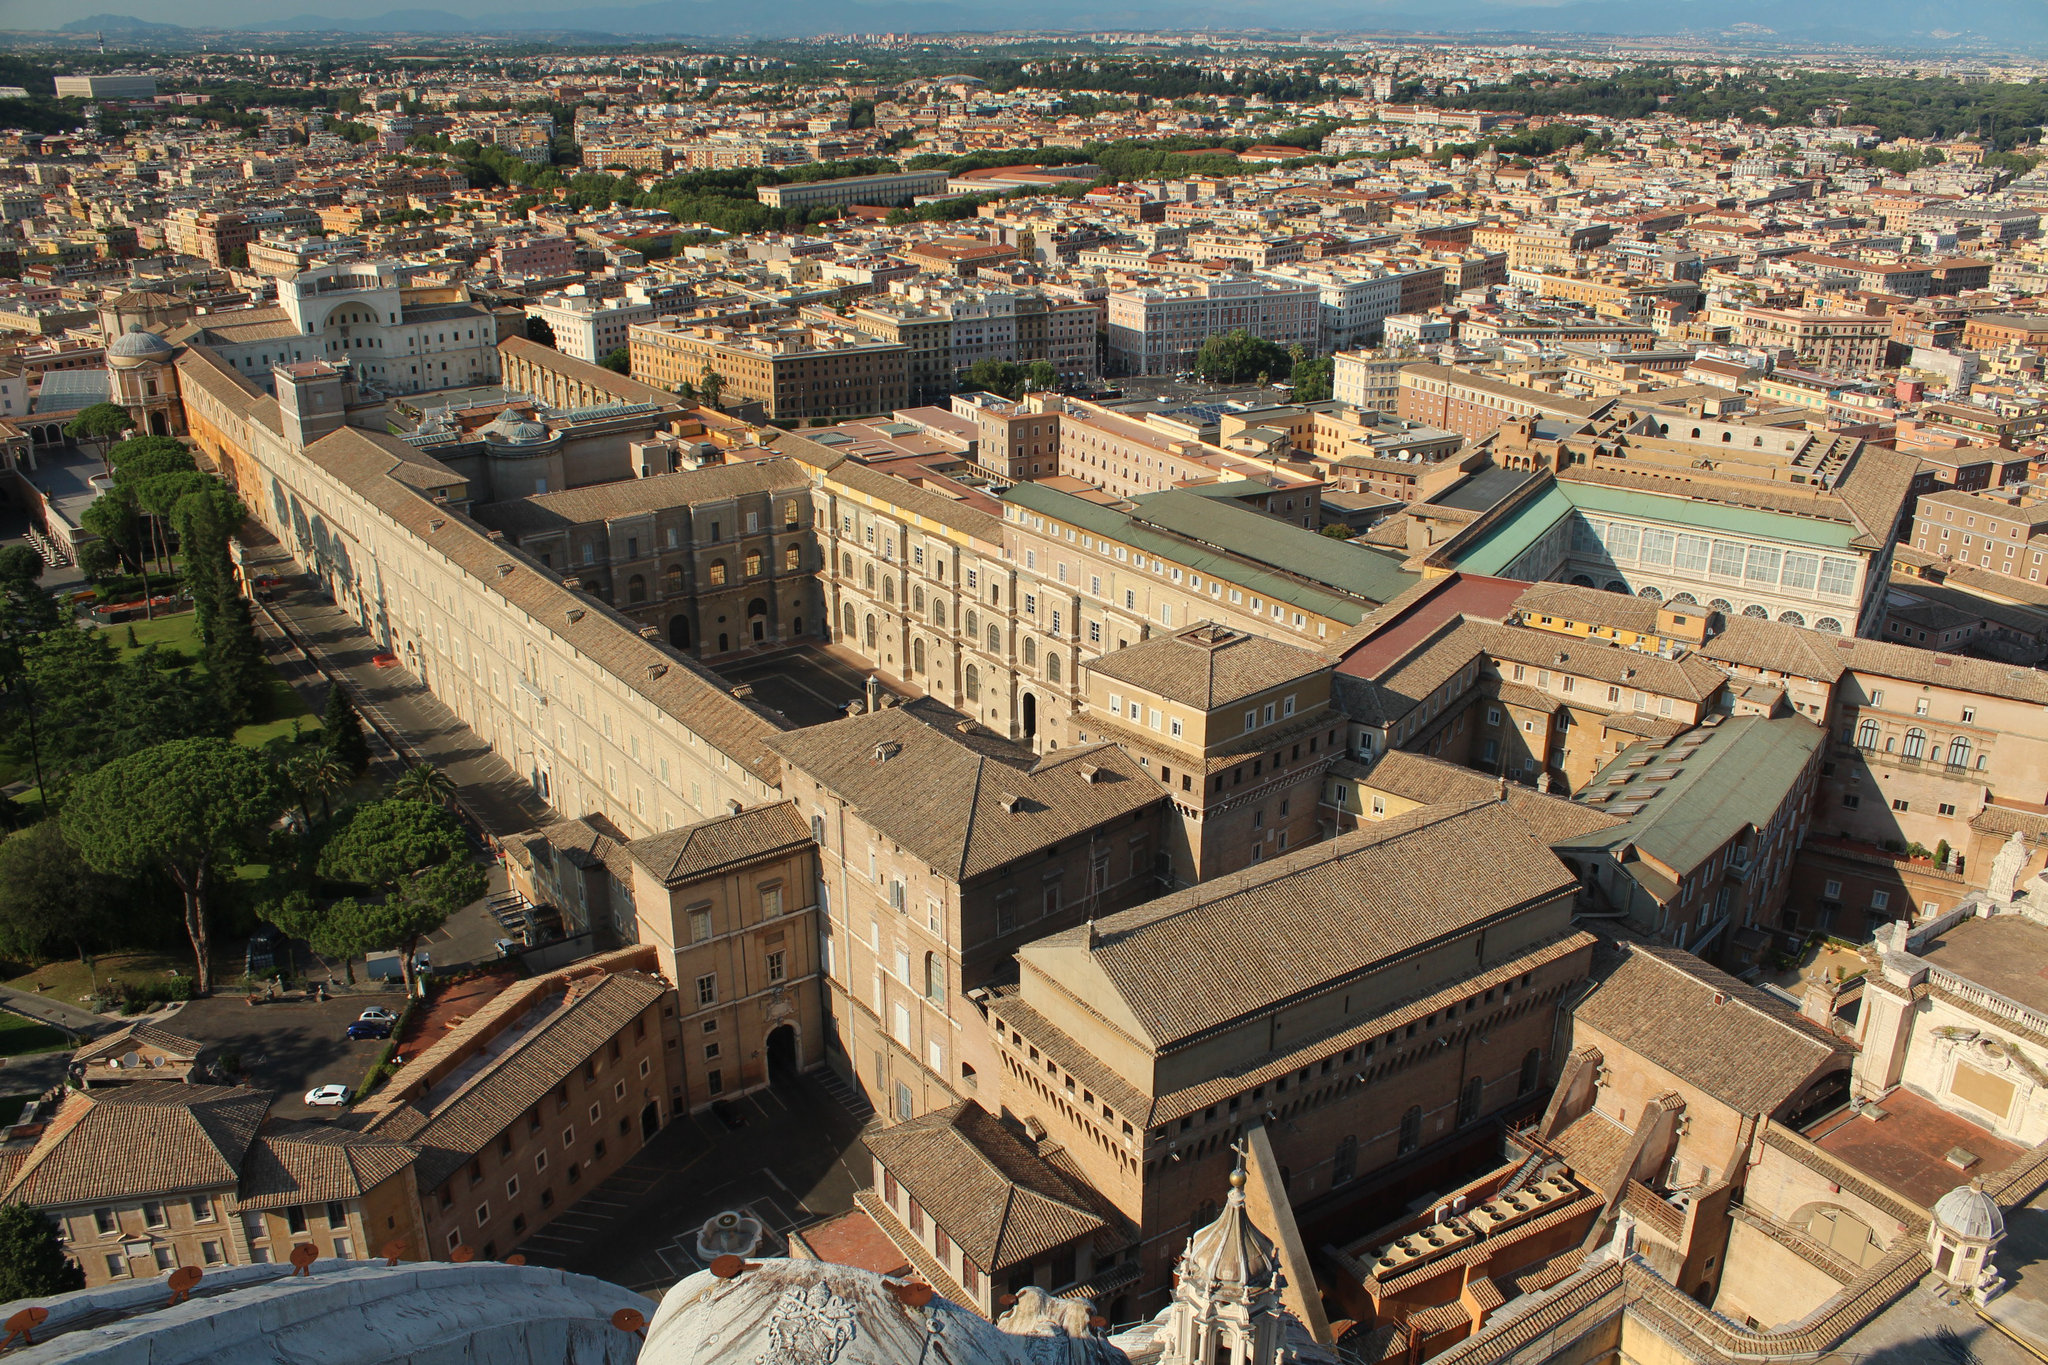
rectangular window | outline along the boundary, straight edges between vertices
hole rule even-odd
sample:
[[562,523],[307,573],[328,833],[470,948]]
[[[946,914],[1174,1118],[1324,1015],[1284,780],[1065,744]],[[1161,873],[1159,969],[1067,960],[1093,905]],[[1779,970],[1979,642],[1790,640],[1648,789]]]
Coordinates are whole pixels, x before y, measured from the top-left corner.
[[717,999],[717,982],[716,973],[699,976],[696,982],[697,1002],[700,1007],[715,1004]]
[[786,960],[784,951],[769,952],[766,956],[767,979],[771,983],[781,983],[786,977]]

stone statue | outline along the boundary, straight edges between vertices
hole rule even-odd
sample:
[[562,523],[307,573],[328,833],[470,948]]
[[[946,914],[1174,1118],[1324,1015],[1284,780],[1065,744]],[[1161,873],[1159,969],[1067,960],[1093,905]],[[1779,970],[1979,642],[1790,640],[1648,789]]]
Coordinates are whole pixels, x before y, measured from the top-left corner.
[[2029,851],[2025,835],[2016,829],[1998,852],[1992,866],[1986,890],[1987,897],[2001,906],[2011,906],[2014,902],[2020,873],[2028,859]]

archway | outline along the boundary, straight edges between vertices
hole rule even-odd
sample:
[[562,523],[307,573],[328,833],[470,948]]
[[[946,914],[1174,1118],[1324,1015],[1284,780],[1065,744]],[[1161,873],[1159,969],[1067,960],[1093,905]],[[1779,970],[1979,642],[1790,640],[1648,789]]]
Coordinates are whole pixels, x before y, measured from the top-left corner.
[[690,648],[691,640],[691,628],[689,616],[680,613],[671,618],[669,629],[670,645],[679,650],[686,650]]
[[161,411],[151,412],[149,419],[150,434],[158,436],[169,436],[168,426],[165,416]]
[[1037,729],[1037,708],[1035,695],[1027,691],[1022,696],[1023,733],[1026,738],[1036,737]]
[[783,1024],[770,1031],[766,1041],[768,1072],[771,1083],[779,1083],[794,1077],[798,1070],[797,1038],[794,1025]]
[[659,1103],[651,1100],[643,1108],[640,1118],[640,1125],[643,1142],[653,1137],[660,1127]]

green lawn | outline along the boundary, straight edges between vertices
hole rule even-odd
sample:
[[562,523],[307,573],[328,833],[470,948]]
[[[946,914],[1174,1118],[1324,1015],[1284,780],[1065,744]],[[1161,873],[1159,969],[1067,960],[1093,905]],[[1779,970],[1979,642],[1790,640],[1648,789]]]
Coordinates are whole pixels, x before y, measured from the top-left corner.
[[61,1030],[0,1010],[0,1056],[10,1057],[44,1053],[70,1049],[72,1045],[69,1038]]
[[[295,719],[302,735],[316,735],[320,724],[296,690],[281,677],[274,677],[259,719],[237,729],[233,738],[247,747],[260,747],[275,738],[291,736]],[[128,634],[132,627],[138,649],[154,643],[164,650],[178,653],[196,665],[202,654],[196,628],[196,614],[188,611],[170,616],[101,628],[118,653],[129,653]]]
[[[85,964],[74,957],[52,961],[6,983],[19,990],[43,994],[67,1004],[89,1008],[93,980]],[[165,980],[173,969],[188,976],[193,971],[190,953],[105,953],[96,959],[97,976],[102,984],[117,980],[136,985]],[[241,969],[238,961],[233,968],[238,975]]]

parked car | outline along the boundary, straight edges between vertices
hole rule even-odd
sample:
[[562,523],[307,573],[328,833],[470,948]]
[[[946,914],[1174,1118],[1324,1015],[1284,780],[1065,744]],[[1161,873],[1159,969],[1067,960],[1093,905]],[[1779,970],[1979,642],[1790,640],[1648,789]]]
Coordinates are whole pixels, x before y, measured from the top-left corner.
[[432,973],[432,964],[430,954],[427,950],[417,951],[414,957],[414,971],[416,975],[427,975]]
[[337,1084],[327,1084],[315,1088],[307,1093],[304,1099],[305,1104],[311,1107],[338,1107],[347,1103],[353,1093],[348,1086]]
[[359,1020],[347,1025],[346,1034],[350,1040],[387,1039],[392,1035],[393,1025],[388,1022]]
[[500,958],[510,958],[522,950],[522,944],[517,940],[506,938],[501,938],[495,941],[495,948]]
[[359,1021],[368,1022],[395,1023],[397,1016],[394,1012],[386,1008],[373,1006],[363,1011],[359,1016]]

